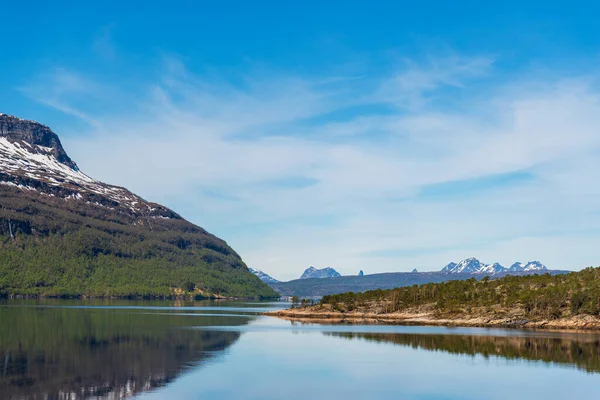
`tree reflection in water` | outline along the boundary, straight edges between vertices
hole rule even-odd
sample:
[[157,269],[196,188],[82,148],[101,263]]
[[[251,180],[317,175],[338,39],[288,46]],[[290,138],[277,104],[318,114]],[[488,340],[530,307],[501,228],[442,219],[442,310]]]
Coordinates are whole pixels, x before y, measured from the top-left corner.
[[554,334],[547,336],[498,336],[476,335],[472,336],[458,335],[402,334],[372,333],[354,333],[324,332],[325,335],[350,339],[356,339],[393,344],[431,351],[442,351],[453,354],[489,357],[495,356],[507,359],[537,361],[570,365],[587,372],[600,373],[600,336],[584,334]]
[[[208,361],[235,342],[240,336],[240,332],[205,331],[182,328],[192,324],[218,325],[222,317],[202,317],[193,319],[166,313],[150,312],[142,310],[43,308],[0,307],[0,391],[2,399],[65,399],[97,397],[123,398],[167,384],[188,368]],[[249,322],[246,317],[229,317],[227,325],[241,325]]]

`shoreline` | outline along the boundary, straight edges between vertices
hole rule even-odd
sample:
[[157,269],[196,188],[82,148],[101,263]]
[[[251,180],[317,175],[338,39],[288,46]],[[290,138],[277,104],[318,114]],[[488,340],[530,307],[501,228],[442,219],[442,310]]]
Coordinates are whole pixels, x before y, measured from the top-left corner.
[[400,312],[385,314],[354,312],[320,311],[296,309],[285,309],[287,310],[270,311],[263,314],[265,315],[280,318],[293,322],[306,323],[329,324],[381,324],[407,326],[429,326],[462,327],[500,328],[563,331],[573,331],[600,332],[600,319],[589,315],[549,320],[530,320],[522,318],[496,318],[484,316],[464,315],[438,317],[429,312]]
[[0,300],[178,300],[193,301],[216,300],[276,300],[280,297],[272,297],[268,298],[258,297],[228,297],[216,295],[204,296],[200,295],[192,296],[177,295],[169,296],[160,296],[156,295],[142,296],[131,295],[127,296],[103,296],[81,295],[73,295],[69,296],[65,295],[6,295],[0,294]]

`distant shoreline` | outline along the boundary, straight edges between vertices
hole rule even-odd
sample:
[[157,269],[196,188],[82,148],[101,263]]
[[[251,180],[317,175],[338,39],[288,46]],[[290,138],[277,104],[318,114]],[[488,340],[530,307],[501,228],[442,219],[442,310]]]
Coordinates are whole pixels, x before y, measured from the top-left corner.
[[56,300],[137,300],[181,300],[192,301],[215,300],[276,300],[281,297],[230,297],[214,295],[210,296],[195,295],[191,296],[181,295],[164,296],[152,295],[143,296],[137,295],[109,296],[73,295],[24,295],[20,294],[10,295],[0,294],[0,300],[45,300],[49,299]]
[[414,326],[474,327],[549,330],[588,331],[600,331],[600,318],[587,315],[581,315],[550,320],[530,320],[519,318],[497,318],[479,315],[465,315],[465,314],[437,316],[432,312],[401,312],[381,314],[365,312],[340,312],[323,309],[319,310],[317,306],[301,309],[289,309],[265,312],[264,315],[276,317],[294,322],[305,323],[336,324],[380,324]]

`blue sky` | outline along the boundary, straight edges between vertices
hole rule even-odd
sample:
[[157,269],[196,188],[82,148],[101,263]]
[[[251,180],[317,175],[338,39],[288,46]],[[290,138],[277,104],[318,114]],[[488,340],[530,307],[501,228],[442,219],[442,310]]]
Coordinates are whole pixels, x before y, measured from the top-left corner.
[[12,2],[3,6],[3,60],[0,64],[0,111],[48,124],[61,136],[64,146],[83,171],[100,180],[125,186],[150,200],[161,202],[228,241],[250,265],[283,280],[298,277],[307,266],[332,266],[344,274],[439,269],[451,261],[471,256],[501,264],[539,259],[552,268],[576,269],[599,264],[600,216],[598,174],[600,167],[600,101],[599,96],[600,6],[592,2],[400,2],[204,2],[105,2],[93,6],[87,2]]

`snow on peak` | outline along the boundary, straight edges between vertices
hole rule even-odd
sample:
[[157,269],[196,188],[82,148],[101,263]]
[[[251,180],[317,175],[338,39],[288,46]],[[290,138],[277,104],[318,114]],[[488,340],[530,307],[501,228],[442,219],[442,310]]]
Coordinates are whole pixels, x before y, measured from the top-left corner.
[[509,268],[504,267],[498,263],[488,264],[481,263],[477,258],[468,258],[457,263],[451,262],[440,271],[448,273],[460,273],[483,274],[492,275],[505,272],[522,272],[545,271],[548,269],[543,264],[538,261],[531,261],[524,265],[520,262],[516,262]]
[[458,263],[451,263],[446,266],[442,271],[446,272],[455,273],[474,273],[478,272],[481,268],[485,266],[485,265],[481,263],[478,259],[471,257],[473,258],[468,258],[463,260]]
[[481,273],[494,274],[507,271],[508,270],[498,263],[492,263],[494,264],[486,265],[482,265],[482,266],[478,272]]
[[510,271],[519,272],[543,271],[547,271],[547,267],[540,262],[538,261],[530,261],[525,264],[518,262],[514,263],[509,269]]
[[262,271],[251,268],[248,268],[250,272],[257,276],[260,280],[266,283],[278,283],[279,281],[273,278],[267,274]]
[[21,172],[31,178],[41,180],[49,176],[53,176],[61,178],[64,180],[80,184],[95,182],[95,180],[86,175],[77,169],[59,161],[53,153],[53,149],[42,146],[31,147],[27,146],[27,142],[16,141],[12,142],[6,137],[0,135],[0,167],[7,172],[11,172],[16,173]]
[[311,266],[305,270],[300,279],[317,278],[328,278],[342,276],[332,268],[328,267],[321,269],[317,269],[313,266]]
[[121,207],[128,212],[153,217],[180,218],[177,214],[161,206],[146,201],[126,189],[102,183],[84,174],[69,157],[64,150],[57,135],[45,125],[0,113],[0,185],[21,188],[30,188],[41,194],[85,201],[90,204],[97,204],[107,207]]
[[498,263],[488,264],[481,263],[477,258],[472,257],[463,260],[458,263],[452,262],[443,268],[441,272],[452,273],[469,273],[474,274],[479,273],[494,274],[506,271],[507,270]]

